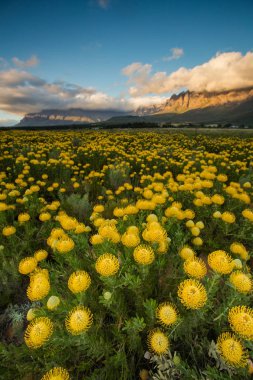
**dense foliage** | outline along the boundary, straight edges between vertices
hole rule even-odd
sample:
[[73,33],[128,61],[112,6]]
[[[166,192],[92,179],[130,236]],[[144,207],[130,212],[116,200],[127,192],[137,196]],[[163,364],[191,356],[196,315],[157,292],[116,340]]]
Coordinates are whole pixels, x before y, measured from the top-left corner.
[[252,294],[253,218],[252,198],[253,194],[253,138],[201,136],[189,137],[183,134],[140,132],[30,132],[15,131],[0,133],[0,263],[1,269],[0,286],[0,356],[0,377],[6,380],[57,380],[78,379],[82,380],[181,379],[248,379],[253,371],[253,298]]

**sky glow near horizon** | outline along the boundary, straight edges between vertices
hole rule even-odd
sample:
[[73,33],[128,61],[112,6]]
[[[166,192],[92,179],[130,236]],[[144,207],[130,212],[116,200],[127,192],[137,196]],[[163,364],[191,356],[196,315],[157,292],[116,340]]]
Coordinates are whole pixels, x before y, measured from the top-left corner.
[[4,4],[0,3],[0,125],[14,124],[28,112],[36,112],[48,108],[60,109],[74,107],[89,109],[116,109],[131,110],[143,105],[147,105],[163,101],[173,93],[177,93],[186,88],[193,91],[220,91],[253,86],[253,4],[251,0],[238,1],[230,0],[206,2],[194,0],[171,1],[107,0],[76,0],[75,2],[54,0],[10,0]]

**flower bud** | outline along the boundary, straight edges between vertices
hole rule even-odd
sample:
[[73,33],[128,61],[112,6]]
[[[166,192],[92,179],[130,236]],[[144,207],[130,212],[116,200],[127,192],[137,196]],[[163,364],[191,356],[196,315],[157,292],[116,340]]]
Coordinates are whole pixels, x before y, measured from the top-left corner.
[[112,293],[108,291],[104,292],[103,296],[106,301],[107,299],[107,301],[111,299],[112,295]]
[[177,366],[179,365],[181,361],[179,356],[178,355],[174,355],[173,360],[173,361],[176,367]]
[[242,263],[240,259],[235,259],[233,260],[234,268],[238,269],[242,269]]
[[49,310],[53,310],[57,308],[60,303],[60,298],[56,296],[52,296],[48,299],[47,303],[47,307]]

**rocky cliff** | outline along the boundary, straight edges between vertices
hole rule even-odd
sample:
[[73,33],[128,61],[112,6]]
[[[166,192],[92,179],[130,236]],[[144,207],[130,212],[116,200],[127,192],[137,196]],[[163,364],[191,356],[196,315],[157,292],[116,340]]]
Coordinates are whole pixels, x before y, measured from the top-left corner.
[[159,105],[148,107],[143,107],[138,109],[137,112],[138,115],[143,116],[148,114],[162,114],[166,113],[177,114],[181,114],[187,112],[191,110],[199,110],[210,107],[216,107],[232,105],[237,105],[248,100],[253,99],[253,88],[249,88],[243,89],[229,91],[219,92],[193,92],[187,91],[172,95],[167,101]]

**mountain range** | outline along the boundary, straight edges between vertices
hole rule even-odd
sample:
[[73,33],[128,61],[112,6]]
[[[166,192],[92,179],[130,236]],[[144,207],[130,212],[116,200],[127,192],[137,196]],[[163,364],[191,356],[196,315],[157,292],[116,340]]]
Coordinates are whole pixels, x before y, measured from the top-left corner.
[[26,114],[17,126],[46,126],[76,124],[88,124],[105,122],[108,124],[119,124],[139,122],[151,122],[160,123],[164,122],[173,123],[229,123],[248,124],[253,125],[253,88],[245,88],[241,89],[219,92],[196,92],[186,91],[173,95],[163,103],[151,105],[147,107],[143,106],[129,112],[114,110],[87,110],[78,108],[74,108],[63,110],[52,109],[39,112]]
[[83,124],[98,123],[109,119],[115,117],[124,116],[128,114],[122,111],[112,110],[86,110],[79,108],[64,109],[66,110],[58,109],[51,109],[43,110],[40,112],[34,113],[30,113],[26,114],[24,118],[16,126],[49,126],[58,125],[79,124]]

